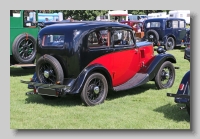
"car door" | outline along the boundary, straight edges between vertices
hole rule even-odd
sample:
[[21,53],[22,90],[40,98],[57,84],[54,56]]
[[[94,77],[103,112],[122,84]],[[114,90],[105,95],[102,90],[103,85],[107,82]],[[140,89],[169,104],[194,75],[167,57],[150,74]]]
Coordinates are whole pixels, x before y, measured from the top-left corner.
[[133,38],[133,34],[132,30],[120,29],[114,29],[112,33],[112,38],[111,36],[112,42],[111,40],[112,44],[113,54],[112,53],[113,63],[112,73],[113,85],[114,87],[122,84],[126,82],[130,79],[139,71],[140,67],[140,55],[138,50],[135,46]]
[[113,62],[112,54],[113,49],[111,49],[110,44],[111,46],[110,39],[110,31],[107,29],[102,28],[100,29],[96,29],[89,32],[84,38],[83,45],[83,49],[81,53],[80,59],[81,69],[83,69],[87,66],[95,64],[99,64],[105,67],[111,75],[111,73],[110,72],[112,68]]
[[182,43],[182,41],[184,38],[186,34],[186,22],[183,20],[179,20],[178,22],[179,26],[178,27],[178,31],[177,44],[178,45]]
[[[166,21],[166,25],[165,34],[163,35],[172,35],[177,36],[176,33],[177,35],[177,30],[173,28],[173,20],[168,20]],[[163,36],[163,37],[164,37],[165,36]]]
[[172,30],[173,28],[172,32],[175,37],[176,41],[176,45],[181,43],[181,39],[180,35],[182,31],[179,27],[179,20],[177,19],[173,20],[172,21]]

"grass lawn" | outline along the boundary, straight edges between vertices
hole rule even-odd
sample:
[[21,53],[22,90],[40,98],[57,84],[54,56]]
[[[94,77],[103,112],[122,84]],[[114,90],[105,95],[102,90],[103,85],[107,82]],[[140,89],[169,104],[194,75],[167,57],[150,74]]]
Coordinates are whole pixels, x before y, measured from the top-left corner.
[[82,106],[81,99],[78,95],[69,95],[63,98],[57,100],[49,101],[45,100],[39,95],[26,96],[25,93],[28,92],[27,85],[20,83],[20,80],[29,80],[34,72],[34,69],[27,69],[25,70],[20,68],[10,67],[10,128],[13,129],[190,129],[190,118],[186,110],[179,110],[180,107],[185,105],[175,103],[174,98],[165,96],[167,92],[176,93],[180,82],[185,73],[190,69],[190,63],[183,58],[184,50],[184,46],[183,48],[167,51],[175,56],[178,62],[174,65],[180,67],[180,69],[176,69],[176,75],[175,82],[172,88],[161,90],[156,89],[154,82],[149,82],[142,86],[127,91],[117,92],[109,91],[107,98],[103,104],[93,107]]

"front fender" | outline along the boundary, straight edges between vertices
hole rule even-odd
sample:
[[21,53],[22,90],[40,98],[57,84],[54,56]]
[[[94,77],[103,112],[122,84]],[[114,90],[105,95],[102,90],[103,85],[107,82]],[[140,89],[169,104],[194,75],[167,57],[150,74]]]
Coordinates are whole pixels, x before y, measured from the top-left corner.
[[147,73],[149,74],[149,80],[155,79],[154,78],[156,75],[161,66],[165,61],[169,61],[173,63],[176,63],[176,61],[175,57],[171,54],[165,53],[160,54],[156,55],[154,59],[147,69]]
[[[170,36],[174,38],[176,37],[172,34],[167,34],[169,35],[165,35],[162,40],[163,40],[163,45],[165,45],[167,41],[168,37],[170,37]],[[174,41],[176,41],[175,39]]]
[[112,80],[110,75],[108,71],[103,65],[98,64],[94,64],[89,66],[84,69],[83,70],[76,79],[70,91],[70,93],[75,94],[80,93],[82,90],[87,79],[91,73],[96,72],[103,74],[106,78],[108,83],[108,86],[111,86],[112,84]]

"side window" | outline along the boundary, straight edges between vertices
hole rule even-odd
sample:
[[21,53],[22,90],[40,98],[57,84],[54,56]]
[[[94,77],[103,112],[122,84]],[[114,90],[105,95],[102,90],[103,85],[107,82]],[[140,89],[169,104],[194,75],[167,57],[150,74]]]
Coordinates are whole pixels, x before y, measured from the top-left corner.
[[172,21],[172,28],[178,28],[178,21]]
[[10,16],[13,17],[21,17],[20,12],[20,10],[10,10]]
[[115,47],[127,45],[133,45],[134,43],[133,39],[133,35],[131,31],[127,30],[115,30],[113,34],[114,35],[113,38],[113,42]]
[[96,48],[104,46],[110,46],[110,34],[109,36],[110,32],[107,30],[98,30],[91,32],[88,36],[88,40],[87,38],[88,43],[88,47],[91,48]]
[[149,21],[146,25],[146,28],[150,28],[150,23]]
[[47,34],[49,35],[44,35],[43,38],[42,42],[42,46],[55,46],[62,47],[64,44],[64,35],[59,35],[55,34],[57,35],[53,34]]
[[170,20],[166,22],[166,27],[168,28],[172,28],[172,20],[171,22]]
[[181,28],[185,28],[185,22],[183,21],[179,21],[179,27]]
[[32,23],[36,21],[36,12],[33,10],[24,10],[23,15],[24,23],[24,27],[35,26],[35,25],[36,24]]

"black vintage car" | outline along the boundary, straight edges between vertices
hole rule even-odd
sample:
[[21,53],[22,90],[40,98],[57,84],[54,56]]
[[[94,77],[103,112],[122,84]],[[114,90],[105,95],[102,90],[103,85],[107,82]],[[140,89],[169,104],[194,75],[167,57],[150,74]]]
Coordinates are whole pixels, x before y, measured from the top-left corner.
[[115,22],[89,21],[82,22],[60,22],[49,25],[40,30],[37,41],[36,70],[31,81],[22,81],[20,82],[28,84],[28,88],[34,90],[26,94],[36,94],[40,95],[45,99],[53,99],[71,94],[80,94],[82,100],[85,105],[91,106],[103,103],[106,98],[109,88],[115,91],[120,91],[129,89],[140,86],[150,81],[155,81],[155,85],[160,89],[172,87],[175,79],[175,68],[173,64],[177,62],[174,56],[165,52],[163,48],[159,47],[157,51],[158,55],[155,55],[152,43],[148,42],[140,42],[136,43],[133,31],[131,27],[127,25]]
[[187,41],[187,34],[190,34],[190,29],[187,29],[186,27],[186,23],[185,19],[179,18],[152,18],[154,19],[149,19],[144,21],[144,28],[143,26],[144,32],[145,37],[144,35],[143,41],[145,39],[151,42],[153,42],[154,46],[156,46],[163,45],[166,50],[170,50],[174,49],[175,46],[179,46],[184,45],[184,42]]

